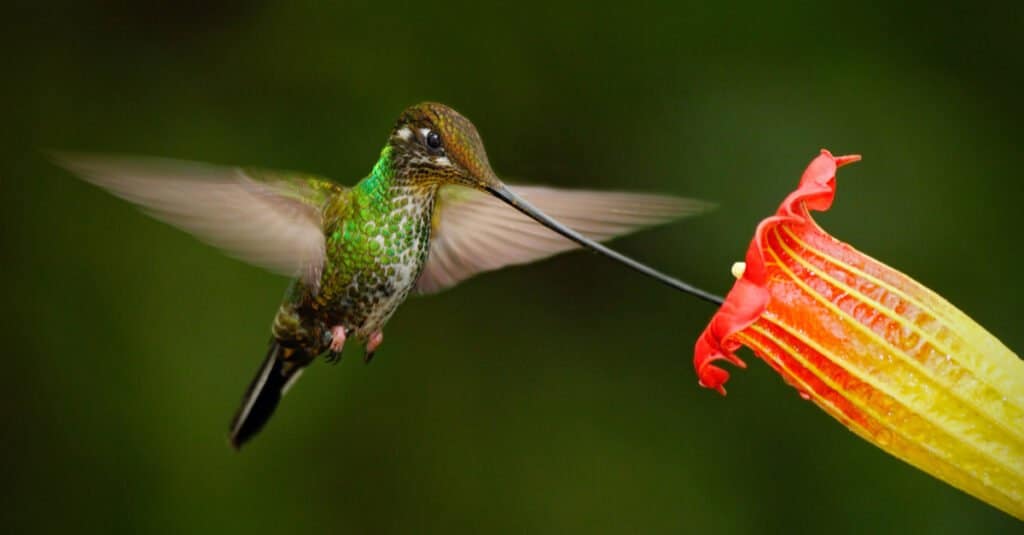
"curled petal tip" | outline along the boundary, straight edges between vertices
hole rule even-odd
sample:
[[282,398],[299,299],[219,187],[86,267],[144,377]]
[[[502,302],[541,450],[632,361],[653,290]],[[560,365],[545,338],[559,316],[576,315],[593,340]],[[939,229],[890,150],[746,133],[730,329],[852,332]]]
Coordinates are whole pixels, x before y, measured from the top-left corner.
[[724,353],[704,343],[699,343],[696,351],[697,355],[695,362],[700,386],[718,391],[722,396],[727,395],[723,385],[730,379],[730,372],[714,364],[722,360],[729,362],[741,369],[746,368],[746,363],[733,354],[728,352]]
[[715,390],[720,394],[724,396],[727,394],[723,384],[729,380],[729,372],[721,368],[708,364],[698,371],[699,379],[699,386]]
[[857,154],[852,155],[847,155],[836,157],[834,157],[835,162],[837,167],[841,167],[847,164],[856,162],[862,159],[861,155]]

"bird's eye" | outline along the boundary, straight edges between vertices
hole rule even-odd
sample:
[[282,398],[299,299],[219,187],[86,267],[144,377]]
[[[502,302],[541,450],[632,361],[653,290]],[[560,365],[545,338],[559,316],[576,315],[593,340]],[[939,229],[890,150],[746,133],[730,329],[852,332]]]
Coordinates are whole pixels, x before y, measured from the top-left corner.
[[442,148],[442,142],[439,134],[435,131],[432,130],[427,133],[425,138],[427,146],[431,149],[436,150]]

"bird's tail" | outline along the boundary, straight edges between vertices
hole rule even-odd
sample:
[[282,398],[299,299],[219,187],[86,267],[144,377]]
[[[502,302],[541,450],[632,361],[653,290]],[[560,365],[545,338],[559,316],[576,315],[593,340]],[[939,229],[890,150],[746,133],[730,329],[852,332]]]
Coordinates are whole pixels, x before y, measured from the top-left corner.
[[310,360],[298,354],[301,350],[284,347],[276,340],[272,340],[266,357],[243,397],[242,404],[235,415],[230,427],[229,439],[232,446],[238,449],[260,431],[272,415],[285,392],[301,374],[301,372]]

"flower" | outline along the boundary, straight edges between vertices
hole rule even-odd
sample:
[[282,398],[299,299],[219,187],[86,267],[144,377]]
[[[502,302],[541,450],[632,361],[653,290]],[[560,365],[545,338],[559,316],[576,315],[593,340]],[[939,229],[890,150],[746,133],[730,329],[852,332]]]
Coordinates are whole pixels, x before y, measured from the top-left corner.
[[863,438],[916,467],[1024,521],[1024,362],[987,331],[937,294],[907,276],[825,233],[811,218],[809,210],[829,210],[835,195],[837,167],[860,160],[860,156],[835,156],[823,149],[805,170],[797,189],[784,200],[776,214],[759,223],[744,262],[733,267],[737,282],[696,343],[694,364],[702,386],[724,393],[729,373],[716,365],[720,360],[746,367],[734,353],[742,344],[750,348],[807,398]]

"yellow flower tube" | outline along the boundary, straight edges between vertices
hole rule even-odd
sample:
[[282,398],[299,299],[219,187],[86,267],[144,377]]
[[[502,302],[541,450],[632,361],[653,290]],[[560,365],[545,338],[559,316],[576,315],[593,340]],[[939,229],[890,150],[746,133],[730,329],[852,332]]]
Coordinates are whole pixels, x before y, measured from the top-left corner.
[[750,348],[802,394],[861,437],[914,466],[1024,521],[1024,362],[986,330],[940,296],[900,272],[873,259],[827,234],[811,218],[809,210],[829,210],[834,197],[836,168],[858,160],[859,156],[834,157],[825,150],[805,170],[798,188],[787,197],[775,215],[760,222],[744,262],[733,268],[738,280],[696,344],[694,361],[701,385],[725,393],[723,386],[730,374],[714,364],[722,359],[744,368],[744,363],[733,354],[742,344]]

